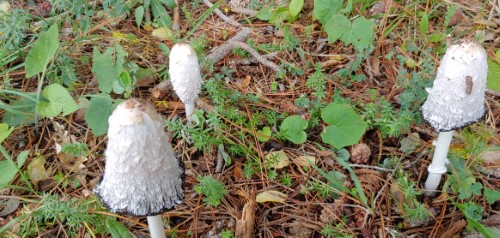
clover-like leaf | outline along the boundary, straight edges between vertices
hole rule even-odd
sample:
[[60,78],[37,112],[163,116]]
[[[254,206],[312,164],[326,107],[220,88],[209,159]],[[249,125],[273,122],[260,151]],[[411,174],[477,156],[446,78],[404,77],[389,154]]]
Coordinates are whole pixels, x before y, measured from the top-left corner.
[[347,44],[353,44],[356,50],[361,51],[369,47],[373,39],[373,29],[374,23],[367,19],[363,17],[359,17],[353,21],[350,31],[342,35],[340,39]]
[[343,4],[343,0],[314,0],[314,3],[313,16],[317,19],[323,24],[324,24],[329,20],[332,15],[332,14],[336,14],[341,8]]
[[358,143],[367,128],[367,124],[362,119],[352,108],[345,105],[330,103],[329,105],[321,110],[321,117],[329,126],[326,127],[321,134],[322,140],[325,143],[329,144],[338,149],[340,148]]
[[77,110],[78,106],[73,99],[67,90],[67,89],[59,84],[55,83],[46,87],[43,91],[43,96],[45,99],[44,101],[40,101],[38,105],[38,111],[41,116],[48,117],[54,117],[58,115],[62,112],[62,115],[65,116]]
[[328,35],[328,39],[329,43],[332,43],[336,41],[342,36],[351,31],[351,23],[345,15],[338,13],[334,15],[326,22],[324,26],[325,30]]
[[305,142],[307,138],[307,134],[304,130],[307,128],[308,124],[307,120],[303,119],[301,116],[297,115],[293,115],[286,118],[285,119],[282,123],[280,127],[280,131],[285,137],[287,139],[295,144],[300,144]]
[[262,142],[265,142],[269,140],[271,135],[271,129],[267,126],[265,127],[263,127],[262,130],[255,131],[257,132],[257,139]]

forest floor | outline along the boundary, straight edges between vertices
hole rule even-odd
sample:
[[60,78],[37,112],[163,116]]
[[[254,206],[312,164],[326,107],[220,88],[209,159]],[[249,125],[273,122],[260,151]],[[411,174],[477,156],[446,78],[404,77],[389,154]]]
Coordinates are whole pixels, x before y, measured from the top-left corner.
[[[92,192],[105,168],[107,119],[116,105],[126,98],[138,98],[152,103],[165,119],[165,129],[177,155],[185,165],[184,202],[163,215],[166,233],[171,237],[478,237],[500,237],[500,30],[500,1],[391,1],[294,0],[290,1],[251,0],[209,2],[200,0],[190,1],[159,0],[141,1],[39,0],[3,2],[0,9],[0,79],[1,152],[0,171],[0,237],[145,237],[149,235],[146,218],[115,214],[107,211]],[[431,87],[441,60],[448,46],[460,38],[474,38],[486,49],[490,69],[486,99],[486,114],[479,122],[456,131],[450,149],[448,170],[434,194],[423,193],[437,132],[423,120],[420,108],[427,96],[426,88]],[[172,89],[168,73],[169,53],[174,43],[187,40],[197,53],[202,69],[203,86],[197,104],[194,123],[186,123],[183,104]]]

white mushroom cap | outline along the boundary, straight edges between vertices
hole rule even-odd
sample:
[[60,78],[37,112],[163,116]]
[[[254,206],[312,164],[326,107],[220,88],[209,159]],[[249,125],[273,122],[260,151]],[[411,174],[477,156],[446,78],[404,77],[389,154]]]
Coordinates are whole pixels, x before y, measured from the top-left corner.
[[485,112],[485,99],[486,79],[488,68],[486,51],[478,42],[468,39],[462,39],[449,47],[444,56],[438,69],[437,75],[432,88],[428,89],[429,95],[426,101],[421,108],[425,120],[439,132],[454,130],[475,122],[481,119]]
[[193,103],[197,99],[201,89],[202,81],[200,73],[200,68],[197,56],[192,47],[187,43],[178,43],[172,47],[169,57],[169,72],[172,85],[176,93],[183,103],[188,104]]
[[109,210],[116,213],[123,213],[136,216],[153,215],[161,213],[182,202],[183,198],[182,182],[183,170],[176,157],[166,135],[161,118],[152,105],[135,99],[129,99],[118,105],[109,118],[108,143],[106,153],[106,164],[105,171],[98,186],[94,189],[95,193]]

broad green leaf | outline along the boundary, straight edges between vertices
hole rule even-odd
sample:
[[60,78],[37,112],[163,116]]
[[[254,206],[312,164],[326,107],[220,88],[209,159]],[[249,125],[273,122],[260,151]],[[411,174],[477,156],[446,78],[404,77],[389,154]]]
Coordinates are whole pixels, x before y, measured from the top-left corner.
[[269,21],[271,18],[273,14],[272,11],[274,8],[271,6],[264,6],[266,7],[262,7],[259,11],[258,10],[255,16],[259,19],[265,21]]
[[62,112],[62,115],[65,116],[78,110],[78,106],[73,99],[69,93],[66,88],[56,83],[55,83],[48,86],[44,89],[42,94],[45,100],[39,102],[38,112],[39,112],[41,116],[46,117],[54,117],[58,115]]
[[25,151],[20,152],[17,157],[17,164],[18,168],[21,168],[23,166],[27,159],[30,151],[29,150],[25,150]]
[[420,21],[420,26],[419,24],[421,34],[424,35],[426,35],[428,30],[428,17],[427,13],[423,13],[421,18]]
[[500,63],[500,50],[497,50],[495,54],[495,60],[498,62],[496,63]]
[[262,142],[265,142],[269,140],[271,136],[271,130],[270,128],[266,126],[267,127],[263,127],[262,130],[258,130],[257,133],[257,139]]
[[373,32],[372,27],[373,29],[374,24],[373,22],[363,17],[359,17],[352,22],[352,27],[350,31],[342,35],[340,39],[347,44],[353,44],[356,50],[361,51],[369,47],[373,40]]
[[[99,91],[110,94],[113,88],[113,82],[117,80],[123,70],[123,65],[125,61],[127,54],[118,43],[115,47],[109,47],[101,54],[97,47],[94,47],[93,54],[93,60],[92,71],[94,72],[99,85]],[[116,56],[114,56],[116,52]]]
[[343,0],[314,0],[314,2],[313,17],[314,17],[320,21],[323,25],[329,20],[332,15],[338,13],[341,8],[343,4]]
[[29,78],[45,70],[52,57],[53,57],[59,46],[58,33],[58,29],[56,24],[53,24],[45,33],[41,33],[37,41],[33,46],[29,52],[26,59],[26,64],[25,68],[26,72],[26,77]]
[[364,133],[367,127],[366,123],[361,118],[352,108],[344,105],[334,103],[330,103],[329,105],[321,110],[321,117],[329,126],[326,127],[321,134],[322,140],[325,143],[329,144],[338,149],[340,148],[358,143],[358,142]]
[[332,43],[336,41],[343,35],[347,33],[351,30],[351,23],[345,15],[338,13],[334,15],[324,24],[324,26],[325,30],[328,35],[328,39],[329,43]]
[[[7,106],[10,108],[0,108],[6,111],[5,112],[2,119],[2,123],[6,123],[12,126],[16,126],[24,124],[32,124],[35,122],[34,113],[36,109],[36,102],[28,98],[22,98]],[[12,108],[14,110],[8,110]],[[34,93],[30,95],[35,95]]]
[[494,91],[499,92],[500,92],[500,64],[497,63],[490,59],[488,59],[488,65],[487,84],[487,88]]
[[294,17],[298,15],[302,9],[304,2],[304,0],[291,0],[290,4],[289,5],[289,10],[292,17]]
[[106,226],[108,231],[111,235],[114,238],[131,238],[133,237],[130,233],[128,229],[121,223],[115,220],[116,219],[109,216],[107,216],[106,219]]
[[484,195],[488,203],[492,204],[499,200],[500,200],[500,191],[498,190],[494,190],[487,188],[485,188],[484,191]]
[[109,95],[104,94],[104,95],[95,96],[91,98],[90,104],[84,117],[84,118],[88,125],[93,131],[94,135],[98,136],[102,135],[106,133],[108,129],[108,119],[111,114],[114,110],[113,101]]
[[145,12],[144,7],[145,6],[140,6],[136,8],[135,13],[135,19],[137,27],[139,27],[140,28],[144,15]]
[[172,20],[165,8],[159,0],[151,0],[151,7],[154,18],[160,27],[170,27],[172,23]]
[[287,155],[283,150],[278,150],[280,151],[273,151],[266,155],[264,159],[264,161],[266,168],[270,168],[279,169],[283,168],[289,165],[290,161]]
[[1,124],[0,125],[0,143],[2,143],[12,132],[15,128],[16,127],[11,127],[10,130],[8,124],[4,123],[3,123]]
[[175,1],[176,0],[160,0],[163,4],[167,6],[167,8],[172,9],[176,7],[177,5]]
[[11,183],[18,171],[18,169],[13,161],[9,159],[5,159],[0,161],[0,190],[1,190]]
[[307,133],[303,130],[307,128],[308,124],[307,120],[306,120],[300,117],[302,116],[297,115],[293,115],[286,118],[285,119],[282,123],[280,127],[280,131],[285,137],[285,138],[289,140],[295,144],[300,144],[305,142],[307,138]]

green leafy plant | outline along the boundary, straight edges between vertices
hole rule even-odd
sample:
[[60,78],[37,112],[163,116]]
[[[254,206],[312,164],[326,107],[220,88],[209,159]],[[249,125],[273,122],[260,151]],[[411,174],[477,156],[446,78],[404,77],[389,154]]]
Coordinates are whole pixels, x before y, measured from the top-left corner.
[[212,206],[217,207],[221,204],[221,200],[228,192],[224,184],[210,175],[206,176],[197,176],[197,180],[200,184],[196,185],[194,188],[197,194],[204,195],[203,201],[207,203],[206,204],[207,207]]
[[17,159],[17,163],[13,160],[9,154],[1,144],[14,130],[14,127],[9,128],[7,124],[2,123],[0,126],[0,151],[5,159],[0,161],[0,190],[4,188],[10,184],[10,183],[20,171],[21,168],[24,164],[27,159],[29,154],[29,150],[23,151],[18,154]]
[[[90,211],[97,208],[98,203],[94,200],[86,200],[71,198],[64,198],[56,194],[43,194],[41,198],[40,203],[35,206],[31,206],[25,205],[22,210],[20,216],[13,220],[17,224],[19,225],[19,233],[25,236],[36,236],[53,227],[59,225],[63,225],[66,229],[67,234],[70,236],[76,236],[85,225],[93,228],[94,233],[99,234],[106,234],[107,232],[104,226],[104,215],[96,213],[90,213]],[[14,223],[10,223],[0,229],[0,233],[4,232],[9,227]]]
[[321,110],[321,118],[329,125],[322,131],[321,136],[323,142],[331,145],[335,148],[340,148],[358,143],[365,131],[367,127],[366,123],[361,118],[351,107],[344,105],[333,103],[331,103]]
[[420,203],[418,197],[423,193],[416,189],[417,183],[412,181],[408,177],[405,173],[398,173],[397,178],[391,186],[391,194],[394,201],[395,201],[399,211],[406,221],[415,226],[423,223],[430,217],[430,213],[429,213],[425,204]]
[[276,7],[274,6],[267,6],[263,7],[256,13],[256,17],[261,20],[268,21],[278,26],[284,21],[288,21],[290,23],[296,20],[304,4],[304,0],[291,0],[288,6],[280,6]]
[[113,99],[107,94],[101,94],[99,95],[94,95],[91,99],[89,105],[85,114],[84,118],[88,125],[96,136],[102,135],[106,133],[109,126],[108,123],[108,119],[115,107],[117,105],[113,103]]
[[338,238],[336,237],[343,238],[352,238],[355,236],[354,235],[348,232],[345,226],[345,220],[344,222],[340,222],[335,224],[327,224],[323,226],[320,232],[324,237],[331,238]]
[[68,115],[74,112],[78,109],[78,105],[75,102],[72,97],[69,93],[65,87],[55,83],[45,87],[42,94],[43,96],[38,105],[38,110],[39,114],[43,117],[54,117],[62,113],[62,117]]
[[[172,9],[176,7],[176,4],[174,0],[145,0],[136,2],[142,5],[137,6],[134,13],[135,17],[136,24],[139,28],[145,16],[145,12],[150,10],[151,8],[153,19],[148,19],[146,15],[145,24],[149,25],[152,21],[160,27],[170,27],[172,24],[172,19],[168,13],[166,9]],[[136,6],[132,5],[129,7],[132,8]]]
[[358,17],[351,22],[346,15],[352,11],[352,1],[348,1],[347,5],[343,8],[343,0],[314,0],[314,5],[313,16],[320,21],[324,29],[328,35],[328,41],[332,43],[340,39],[346,45],[352,44],[357,51],[362,51],[368,48],[372,42],[373,38],[373,31],[374,23],[362,16]]
[[283,134],[286,139],[294,143],[295,144],[299,144],[304,143],[307,139],[307,135],[305,131],[303,131],[307,128],[308,124],[307,120],[303,119],[301,116],[297,115],[293,115],[286,118],[285,119],[282,123],[280,127],[280,133]]

